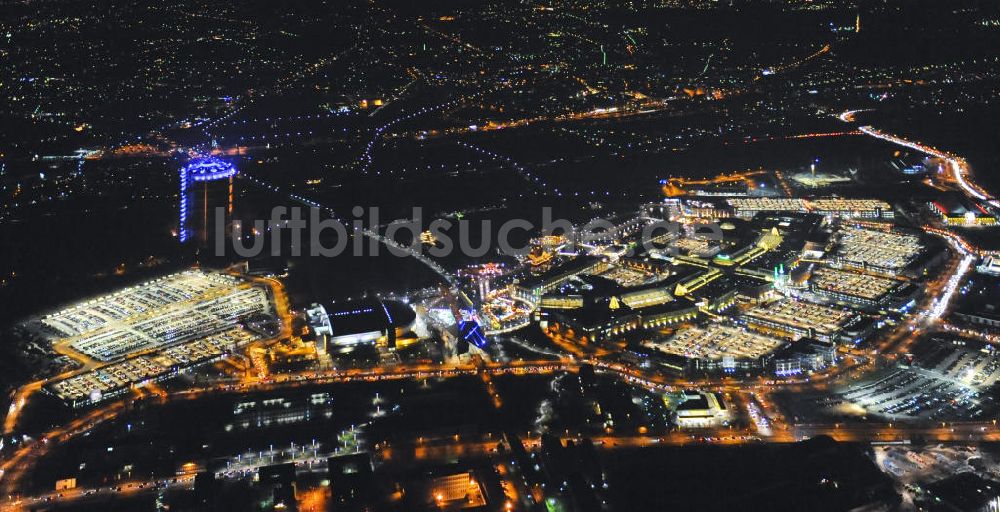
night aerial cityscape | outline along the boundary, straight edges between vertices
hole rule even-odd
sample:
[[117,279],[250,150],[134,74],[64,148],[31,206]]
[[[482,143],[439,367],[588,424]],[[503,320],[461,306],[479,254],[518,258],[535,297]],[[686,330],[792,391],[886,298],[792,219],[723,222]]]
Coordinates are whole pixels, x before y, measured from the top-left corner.
[[991,0],[110,0],[0,0],[0,511],[893,511],[1000,511],[1000,93],[1000,4]]

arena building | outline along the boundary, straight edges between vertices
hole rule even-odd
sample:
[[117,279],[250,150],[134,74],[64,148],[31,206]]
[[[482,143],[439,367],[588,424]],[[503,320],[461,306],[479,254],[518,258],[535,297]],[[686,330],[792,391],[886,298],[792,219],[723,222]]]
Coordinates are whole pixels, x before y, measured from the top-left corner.
[[400,338],[413,327],[416,319],[416,312],[408,305],[398,301],[371,299],[373,300],[355,301],[325,306],[314,303],[307,311],[307,319],[321,349],[333,351],[350,349],[359,345],[372,344],[380,344],[390,348],[398,348]]

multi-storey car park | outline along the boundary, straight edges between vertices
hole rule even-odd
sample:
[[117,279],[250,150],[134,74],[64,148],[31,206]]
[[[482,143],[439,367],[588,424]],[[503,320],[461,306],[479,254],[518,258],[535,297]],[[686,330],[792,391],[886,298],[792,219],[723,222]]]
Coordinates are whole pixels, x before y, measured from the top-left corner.
[[835,257],[836,261],[846,266],[868,269],[874,271],[891,275],[897,275],[903,272],[907,266],[914,262],[925,248],[918,237],[911,235],[890,232],[849,227],[845,227],[839,230],[839,248]]
[[692,362],[695,368],[703,370],[725,370],[762,368],[764,359],[786,343],[782,340],[738,328],[717,323],[702,327],[690,327],[682,329],[666,340],[650,342],[650,347],[662,352],[682,357]]
[[229,275],[198,270],[193,270],[167,276],[77,305],[45,317],[41,321],[51,336],[57,352],[65,350],[102,362],[112,362],[141,351],[158,349],[202,337],[231,328],[241,321],[254,316],[271,312],[268,296],[264,289]]
[[884,201],[876,199],[819,198],[807,201],[810,212],[847,218],[874,219],[894,219],[894,212],[892,206]]
[[235,327],[222,332],[169,347],[158,353],[139,355],[86,372],[51,384],[48,389],[56,396],[75,407],[85,406],[127,392],[131,385],[149,380],[156,380],[172,376],[178,371],[197,365],[214,361],[257,339],[256,334],[239,327]]
[[900,286],[901,282],[891,278],[877,276],[844,270],[822,267],[813,271],[810,281],[812,290],[818,294],[835,299],[865,306],[877,306],[884,302],[885,298]]
[[760,212],[807,212],[805,199],[789,198],[778,198],[756,197],[754,198],[732,198],[727,200],[728,204],[733,208],[735,216],[749,218]]
[[786,299],[754,307],[743,315],[749,327],[762,332],[775,333],[793,338],[810,337],[825,341],[834,341],[843,328],[855,315],[849,310],[830,307],[792,299]]
[[55,331],[58,335],[67,336],[78,335],[115,321],[123,320],[156,310],[172,303],[189,300],[217,288],[234,285],[237,281],[234,277],[226,275],[193,270],[163,277],[76,305],[43,318],[42,323]]
[[789,212],[812,213],[847,218],[872,219],[891,219],[895,216],[891,205],[882,200],[872,199],[819,198],[815,199],[786,198],[752,197],[754,198],[733,198],[726,200],[732,208],[735,216],[749,218],[760,212]]

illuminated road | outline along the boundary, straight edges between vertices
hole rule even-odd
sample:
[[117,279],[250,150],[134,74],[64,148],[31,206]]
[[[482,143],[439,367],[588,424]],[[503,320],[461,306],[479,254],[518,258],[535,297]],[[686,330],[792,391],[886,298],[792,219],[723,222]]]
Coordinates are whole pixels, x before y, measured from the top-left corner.
[[[966,160],[958,156],[918,142],[911,141],[901,137],[880,131],[870,126],[862,126],[858,129],[867,135],[929,155],[946,161],[952,173],[954,179],[964,193],[970,197],[975,199],[987,201],[994,206],[1000,206],[996,200],[977,184],[971,181],[971,172]],[[853,112],[849,111],[841,114],[842,119],[853,119]]]
[[[9,409],[4,422],[4,434],[8,434],[12,433],[16,426],[19,415],[30,396],[41,389],[46,381],[35,381],[24,385],[19,388],[14,392]],[[73,372],[66,372],[63,376],[67,377],[71,376]]]
[[[209,387],[193,388],[162,395],[164,401],[197,399],[210,394],[255,391],[266,391],[310,385],[349,382],[374,382],[407,379],[418,380],[476,375],[481,372],[491,375],[512,375],[551,374],[557,372],[576,371],[580,363],[570,360],[554,361],[544,360],[540,361],[516,361],[508,363],[484,363],[480,366],[466,365],[403,364],[388,368],[382,367],[367,369],[309,371],[259,380],[236,380],[221,381]],[[36,460],[44,455],[55,445],[85,434],[97,426],[118,416],[125,408],[125,399],[102,405],[67,424],[45,433],[39,440],[22,445],[7,457],[0,466],[0,484],[5,495],[15,495],[18,491],[20,482]],[[623,379],[655,389],[666,390],[685,381],[652,376],[645,378],[639,377],[635,372],[619,374]],[[618,372],[623,368],[598,363],[601,370]]]
[[[1000,431],[995,422],[962,422],[919,426],[888,423],[882,424],[833,424],[795,425],[787,429],[776,431],[772,437],[762,437],[751,431],[724,427],[673,431],[663,435],[642,435],[627,433],[589,437],[599,450],[635,449],[698,444],[737,445],[763,442],[795,442],[824,434],[842,442],[907,443],[916,439],[938,443],[962,443],[1000,440]],[[420,438],[411,442],[379,446],[373,453],[381,461],[401,464],[487,457],[496,453],[500,438],[490,432],[482,437],[466,438],[460,437]],[[193,484],[193,473],[177,477],[122,481],[111,487],[92,489],[81,488],[12,499],[0,504],[0,510],[9,511],[22,510],[52,501],[61,503],[111,496],[130,496],[170,489],[190,489]],[[277,459],[269,455],[217,472],[217,477],[235,479],[251,477],[256,468],[278,462],[295,462],[300,471],[325,471],[327,457],[336,456],[341,452],[321,452],[308,445],[294,448],[294,455],[285,453]],[[540,450],[540,436],[527,431],[520,440],[528,451]],[[573,435],[562,436],[563,441],[580,439]]]

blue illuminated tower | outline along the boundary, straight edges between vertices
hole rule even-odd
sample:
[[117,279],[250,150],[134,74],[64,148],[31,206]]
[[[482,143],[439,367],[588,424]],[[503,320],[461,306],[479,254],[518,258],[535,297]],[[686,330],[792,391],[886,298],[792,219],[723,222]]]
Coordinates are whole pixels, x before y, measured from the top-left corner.
[[183,243],[193,240],[198,240],[200,244],[206,244],[209,239],[209,232],[214,207],[226,207],[226,226],[230,223],[233,206],[233,178],[237,171],[233,164],[214,157],[204,157],[190,160],[180,171],[180,205],[178,238]]

